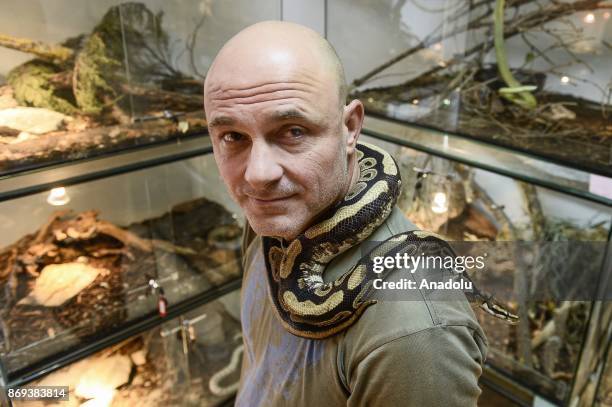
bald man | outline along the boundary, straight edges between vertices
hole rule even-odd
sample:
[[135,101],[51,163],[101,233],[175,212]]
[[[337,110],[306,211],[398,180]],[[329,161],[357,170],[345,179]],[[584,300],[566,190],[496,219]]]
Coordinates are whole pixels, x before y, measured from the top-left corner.
[[[263,22],[246,28],[225,44],[212,64],[205,82],[205,109],[216,161],[223,179],[232,197],[243,209],[247,222],[243,245],[245,273],[243,279],[241,314],[245,349],[242,366],[240,389],[236,401],[237,406],[383,406],[474,406],[480,393],[478,381],[486,354],[486,339],[467,302],[399,301],[380,302],[367,308],[352,326],[326,339],[308,339],[288,332],[275,313],[270,295],[261,238],[275,238],[287,245],[321,217],[326,210],[344,198],[355,184],[359,175],[355,148],[364,117],[364,106],[356,99],[345,105],[346,87],[342,65],[330,44],[315,32],[299,25],[283,22]],[[381,226],[372,233],[369,240],[383,241],[398,233],[417,229],[396,207]],[[358,244],[334,258],[325,270],[325,280],[331,281],[348,271],[361,256]]]

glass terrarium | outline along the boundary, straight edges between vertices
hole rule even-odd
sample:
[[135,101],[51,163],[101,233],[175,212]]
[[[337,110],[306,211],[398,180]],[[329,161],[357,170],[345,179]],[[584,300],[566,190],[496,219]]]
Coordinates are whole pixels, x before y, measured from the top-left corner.
[[86,358],[75,362],[28,384],[28,386],[62,386],[68,388],[67,401],[16,401],[12,404],[17,407],[60,406],[73,406],[84,405],[116,407],[147,406],[226,406],[237,391],[242,351],[239,316],[239,291],[234,291],[218,299],[193,310],[142,334],[131,337]]
[[175,139],[182,139],[205,132],[202,91],[203,80],[215,54],[226,40],[242,28],[261,20],[277,19],[280,14],[280,2],[276,0],[247,1],[239,0],[216,2],[208,0],[126,2],[112,1],[84,2],[76,0],[64,0],[54,3],[26,1],[0,0],[0,175],[59,162],[96,156],[117,150]]
[[[426,130],[409,129],[410,137],[398,130],[403,125],[393,124],[387,128],[371,120],[366,122],[363,140],[379,145],[391,153],[399,164],[402,180],[402,193],[398,202],[399,207],[418,228],[438,233],[451,243],[458,254],[486,255],[485,270],[468,270],[477,287],[486,294],[492,294],[501,305],[520,318],[519,324],[511,325],[476,308],[476,314],[489,342],[488,365],[495,376],[504,375],[528,390],[532,398],[537,395],[558,403],[568,403],[586,347],[599,354],[598,348],[607,346],[598,342],[586,343],[587,331],[605,319],[592,321],[593,300],[608,301],[610,293],[600,287],[608,272],[605,263],[612,221],[612,207],[597,195],[587,199],[570,195],[578,192],[561,183],[554,190],[539,186],[546,177],[546,172],[538,173],[538,167],[521,166],[521,171],[530,171],[535,182],[523,182],[523,173],[509,171],[514,154],[505,160],[503,150],[476,142],[448,137],[445,148],[435,149],[428,145],[419,145],[418,140],[445,136]],[[496,150],[499,163],[489,171],[482,168],[477,161],[482,148]],[[452,151],[458,159],[464,153],[470,160],[452,160]],[[491,385],[491,374],[485,374],[483,384]],[[598,327],[605,335],[607,324]],[[502,170],[507,170],[509,175],[501,175]]]
[[612,63],[612,10],[606,1],[491,0],[479,1],[456,0],[412,1],[396,0],[340,0],[327,3],[327,35],[345,65],[351,96],[359,98],[365,103],[367,113],[449,132],[508,147],[604,175],[612,175],[612,96],[610,70]]
[[[239,281],[241,274],[240,253],[242,221],[221,183],[212,154],[202,155],[104,177],[91,173],[93,163],[82,164],[83,176],[93,178],[88,181],[49,189],[0,202],[0,322],[0,358],[9,381],[22,380],[54,364],[57,359],[121,335],[127,329],[141,330],[143,326],[161,320],[176,307],[187,310],[219,287]],[[97,160],[97,164],[105,170],[121,161],[120,156]],[[79,166],[69,166],[63,169],[76,177]],[[31,177],[17,177],[21,185]],[[45,176],[36,173],[34,183]]]

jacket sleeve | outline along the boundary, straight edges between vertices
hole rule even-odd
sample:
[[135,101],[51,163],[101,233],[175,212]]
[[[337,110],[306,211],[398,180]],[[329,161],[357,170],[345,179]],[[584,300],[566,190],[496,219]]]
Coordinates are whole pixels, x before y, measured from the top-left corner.
[[375,348],[356,364],[349,381],[350,394],[348,401],[348,406],[476,406],[481,391],[478,384],[486,354],[486,341],[471,329],[466,326],[452,326],[439,325],[394,339]]

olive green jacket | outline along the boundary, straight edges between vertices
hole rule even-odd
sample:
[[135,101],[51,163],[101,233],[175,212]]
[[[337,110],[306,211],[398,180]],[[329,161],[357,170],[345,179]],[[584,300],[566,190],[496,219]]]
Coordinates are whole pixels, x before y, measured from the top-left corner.
[[[421,301],[381,301],[369,307],[355,324],[339,334],[323,340],[314,340],[297,337],[285,331],[279,321],[269,297],[261,240],[248,226],[245,234],[244,273],[241,297],[241,316],[245,349],[242,366],[240,387],[236,402],[237,406],[428,406],[475,406],[481,390],[478,385],[488,347],[486,338],[467,301],[430,301],[425,294]],[[418,229],[396,207],[387,220],[371,235],[370,240],[381,241],[401,232]],[[355,246],[332,261],[325,271],[325,281],[333,280],[351,268],[361,258],[359,247]]]

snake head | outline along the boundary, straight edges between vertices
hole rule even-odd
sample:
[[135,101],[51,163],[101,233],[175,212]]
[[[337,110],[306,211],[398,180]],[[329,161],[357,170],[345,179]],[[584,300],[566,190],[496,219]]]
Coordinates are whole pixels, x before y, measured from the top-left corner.
[[513,325],[517,324],[521,320],[518,316],[510,312],[502,306],[494,302],[490,298],[481,303],[480,308],[486,312]]

